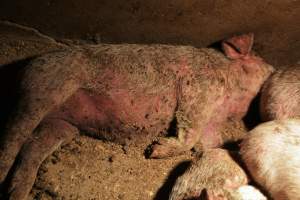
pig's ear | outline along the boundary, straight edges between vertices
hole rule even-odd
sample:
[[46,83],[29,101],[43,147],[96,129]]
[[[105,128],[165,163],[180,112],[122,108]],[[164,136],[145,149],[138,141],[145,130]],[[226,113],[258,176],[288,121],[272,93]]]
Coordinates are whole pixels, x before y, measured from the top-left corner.
[[252,33],[248,33],[250,34],[239,35],[241,36],[235,36],[231,38],[227,39],[222,42],[222,47],[224,52],[226,56],[232,59],[237,59],[247,55],[250,53],[252,48],[254,39],[254,34]]

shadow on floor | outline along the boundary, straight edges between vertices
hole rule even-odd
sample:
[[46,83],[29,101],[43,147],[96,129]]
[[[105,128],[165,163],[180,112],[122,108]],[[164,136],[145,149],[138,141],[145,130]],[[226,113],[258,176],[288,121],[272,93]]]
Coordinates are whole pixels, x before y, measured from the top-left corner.
[[168,177],[163,185],[156,194],[155,198],[153,199],[156,200],[169,199],[169,196],[174,185],[178,177],[182,175],[187,169],[190,166],[191,162],[192,161],[184,161],[180,163],[170,172]]

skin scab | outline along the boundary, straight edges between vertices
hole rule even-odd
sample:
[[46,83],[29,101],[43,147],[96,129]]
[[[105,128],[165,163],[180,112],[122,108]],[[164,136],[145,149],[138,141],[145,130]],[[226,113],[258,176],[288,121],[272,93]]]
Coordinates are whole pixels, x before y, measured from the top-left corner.
[[187,60],[185,58],[181,58],[183,59],[180,59],[179,63],[176,63],[167,65],[167,67],[173,71],[175,74],[177,79],[178,78],[185,76],[188,76],[186,75],[190,76],[193,72],[190,64],[188,64]]
[[281,133],[282,132],[280,128],[276,127],[274,129],[274,133]]

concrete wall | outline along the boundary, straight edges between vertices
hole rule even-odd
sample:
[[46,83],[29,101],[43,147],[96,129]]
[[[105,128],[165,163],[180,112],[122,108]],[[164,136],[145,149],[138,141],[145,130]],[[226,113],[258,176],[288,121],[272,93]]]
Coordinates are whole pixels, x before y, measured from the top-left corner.
[[206,46],[225,37],[235,34],[246,32],[254,32],[256,36],[255,49],[270,62],[277,65],[292,63],[300,61],[300,0],[294,0],[122,0],[9,0],[0,0],[0,19],[7,20],[33,27],[48,35],[58,38],[74,38],[89,39],[101,42],[118,43],[122,42],[135,43],[156,43],[189,44],[196,46]]

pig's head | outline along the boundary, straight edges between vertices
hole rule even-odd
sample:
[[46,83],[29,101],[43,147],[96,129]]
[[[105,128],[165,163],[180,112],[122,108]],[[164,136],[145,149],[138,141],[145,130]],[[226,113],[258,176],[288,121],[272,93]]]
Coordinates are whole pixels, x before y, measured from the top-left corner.
[[231,61],[229,65],[227,70],[230,77],[229,81],[229,85],[231,93],[229,95],[231,99],[224,102],[229,108],[229,112],[233,115],[238,117],[242,117],[245,115],[252,100],[257,94],[265,81],[271,74],[274,70],[272,66],[263,61],[263,59],[257,56],[251,51],[253,43],[253,34],[244,34],[246,35],[236,36],[231,38],[223,41],[222,46],[225,54]]
[[252,49],[254,38],[253,32],[248,34],[241,35],[239,36],[235,36],[226,40],[222,41],[222,47],[225,54],[228,58],[232,60],[231,70],[237,71],[240,81],[242,87],[247,87],[248,89],[256,94],[260,89],[265,80],[269,77],[274,70],[272,66],[263,61],[263,59],[257,56],[252,51]]

